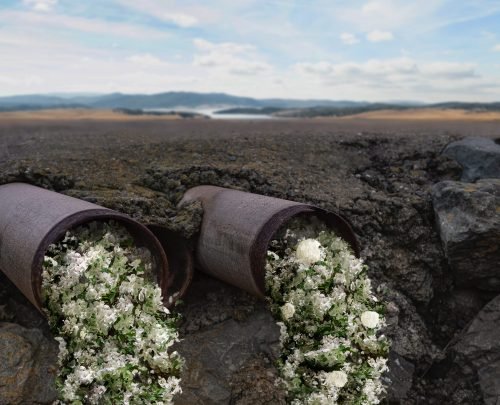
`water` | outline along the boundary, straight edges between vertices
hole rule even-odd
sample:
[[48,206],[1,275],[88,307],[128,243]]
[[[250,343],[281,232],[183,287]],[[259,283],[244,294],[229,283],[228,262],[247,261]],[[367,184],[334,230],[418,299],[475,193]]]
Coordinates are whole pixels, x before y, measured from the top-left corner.
[[194,113],[206,115],[212,119],[235,120],[260,120],[275,119],[277,118],[269,115],[261,114],[215,114],[216,111],[227,108],[228,107],[216,108],[198,108],[200,109],[186,108],[179,107],[177,108],[156,108],[144,109],[144,111],[157,112],[169,112],[173,111]]

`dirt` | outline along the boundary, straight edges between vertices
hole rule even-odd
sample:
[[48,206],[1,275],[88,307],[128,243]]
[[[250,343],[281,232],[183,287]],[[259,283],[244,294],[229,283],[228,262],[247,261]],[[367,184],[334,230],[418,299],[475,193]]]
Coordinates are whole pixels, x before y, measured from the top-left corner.
[[4,122],[11,122],[16,123],[35,120],[38,121],[76,121],[80,120],[89,121],[129,121],[166,120],[181,119],[180,115],[170,114],[161,116],[143,115],[133,115],[114,110],[100,109],[74,108],[66,109],[47,109],[22,111],[0,112],[0,121]]
[[[390,303],[388,336],[392,337],[396,353],[414,366],[411,388],[401,397],[392,392],[393,403],[480,403],[473,377],[465,377],[452,368],[447,357],[446,347],[461,331],[468,320],[453,311],[457,294],[443,254],[435,226],[429,188],[442,179],[460,179],[461,168],[450,159],[441,156],[441,151],[450,142],[470,135],[500,138],[498,122],[342,120],[199,121],[195,120],[101,121],[5,121],[0,118],[0,184],[10,181],[25,181],[124,211],[145,222],[161,224],[193,238],[201,219],[200,207],[187,207],[180,211],[176,206],[184,191],[195,185],[211,184],[315,204],[341,213],[350,220],[363,248],[362,255],[370,267],[370,275],[377,285],[384,285],[386,298]],[[178,404],[247,404],[283,403],[283,395],[274,386],[277,331],[265,305],[248,294],[198,273],[180,311],[184,317],[180,350],[187,357],[188,371],[183,382],[185,392]],[[10,322],[22,323],[30,308],[6,281],[0,284],[3,309]],[[35,327],[42,327],[44,321],[31,314]],[[479,297],[484,302],[491,297]]]
[[448,121],[500,121],[500,112],[496,111],[480,111],[459,109],[421,108],[416,109],[398,110],[384,110],[362,113],[346,117],[343,119],[357,119],[386,120],[408,120],[412,121],[416,120],[425,121],[439,121],[437,122]]

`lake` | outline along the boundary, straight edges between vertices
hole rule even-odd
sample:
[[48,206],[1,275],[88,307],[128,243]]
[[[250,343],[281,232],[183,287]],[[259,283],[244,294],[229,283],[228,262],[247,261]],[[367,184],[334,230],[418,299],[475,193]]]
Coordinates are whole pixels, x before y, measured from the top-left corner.
[[261,114],[215,114],[215,112],[220,110],[224,108],[202,108],[198,109],[178,107],[179,108],[156,108],[144,109],[144,111],[157,112],[169,112],[173,111],[194,113],[201,114],[208,116],[212,119],[235,120],[262,120],[275,119],[277,118],[269,115]]

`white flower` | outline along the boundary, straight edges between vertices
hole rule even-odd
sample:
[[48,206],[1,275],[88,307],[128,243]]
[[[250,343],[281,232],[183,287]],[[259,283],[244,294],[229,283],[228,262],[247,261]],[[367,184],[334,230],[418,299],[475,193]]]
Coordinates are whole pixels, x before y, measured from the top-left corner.
[[287,320],[294,316],[295,311],[295,308],[293,304],[289,303],[285,303],[281,308],[281,313],[284,320]]
[[321,260],[322,256],[321,246],[320,242],[315,239],[304,239],[297,244],[296,253],[296,257],[299,262],[307,266]]
[[[364,263],[352,254],[348,244],[323,225],[302,219],[296,219],[292,231],[288,230],[281,241],[272,241],[269,246],[274,255],[269,253],[266,265],[266,288],[273,314],[280,321],[280,346],[283,362],[280,368],[281,380],[289,392],[291,405],[338,405],[339,395],[349,399],[348,403],[378,404],[383,398],[385,391],[381,378],[387,368],[385,356],[379,356],[386,352],[387,338],[378,332],[385,326],[384,320],[377,312],[368,310],[366,303],[374,301],[371,284],[366,275]],[[366,374],[370,382],[358,376]],[[295,251],[289,248],[297,243]]]
[[82,366],[79,366],[75,371],[74,375],[75,375],[76,380],[81,384],[88,384],[92,382],[94,374],[92,371]]
[[331,372],[325,373],[325,382],[327,385],[335,387],[340,388],[344,387],[347,383],[348,379],[347,374],[343,371],[333,371]]
[[[172,321],[168,319],[169,311],[163,307],[161,289],[143,274],[152,274],[152,260],[150,252],[146,249],[134,247],[132,238],[125,229],[113,223],[92,223],[68,232],[63,242],[51,245],[44,260],[43,283],[43,293],[46,312],[59,345],[59,360],[61,367],[59,376],[61,400],[65,403],[73,402],[95,404],[108,402],[108,398],[121,394],[124,404],[143,403],[144,395],[148,395],[154,380],[158,382],[158,371],[164,374],[154,392],[163,400],[156,403],[171,404],[176,393],[180,392],[180,379],[176,376],[182,365],[182,360],[178,352],[171,352],[168,348],[178,341],[178,334]],[[132,382],[134,380],[143,381],[146,374],[148,384]],[[110,382],[107,387],[101,384]],[[139,267],[145,271],[138,271]]]
[[379,395],[384,391],[383,388],[379,382],[375,382],[374,380],[369,379],[365,382],[365,386],[363,388],[363,392],[366,396],[367,398],[368,404],[379,404],[380,402]]
[[378,313],[373,311],[365,311],[360,315],[361,323],[367,328],[371,328],[369,329],[375,328],[378,326],[380,317]]

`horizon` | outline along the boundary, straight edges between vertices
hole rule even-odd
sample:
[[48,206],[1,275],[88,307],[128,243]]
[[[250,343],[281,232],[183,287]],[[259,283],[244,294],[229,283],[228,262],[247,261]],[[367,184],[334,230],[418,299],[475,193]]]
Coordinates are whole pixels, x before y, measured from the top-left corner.
[[[178,90],[174,91],[161,91],[153,93],[129,93],[117,91],[109,93],[86,92],[59,92],[37,93],[27,93],[0,95],[0,99],[15,97],[32,97],[43,96],[59,98],[68,98],[68,99],[80,97],[103,97],[111,95],[134,96],[154,96],[171,93],[188,94],[213,95],[224,95],[232,97],[248,98],[258,100],[256,101],[269,100],[310,101],[327,102],[345,102],[373,104],[387,104],[397,106],[408,104],[411,106],[432,106],[435,104],[445,104],[449,103],[466,104],[493,104],[500,103],[500,99],[489,101],[479,101],[475,100],[467,101],[452,99],[436,102],[403,99],[399,100],[378,100],[370,101],[366,100],[350,99],[304,98],[300,98],[288,97],[284,98],[278,97],[271,97],[267,98],[259,97],[244,96],[237,94],[218,91],[209,91],[205,92],[197,91]],[[317,106],[320,107],[319,103]]]
[[410,102],[430,104],[445,102],[494,102],[500,99],[500,3],[489,0],[470,1],[430,0],[424,3],[394,0],[338,1],[333,4],[325,0],[289,2],[285,0],[232,2],[217,0],[209,6],[191,0],[182,2],[146,0],[139,3],[129,0],[90,1],[77,5],[67,0],[6,0],[0,7],[0,51],[2,58],[0,69],[0,97],[23,95],[44,95],[68,93],[121,94],[157,94],[172,92],[221,93],[261,99],[278,98],[282,99],[375,102]]

